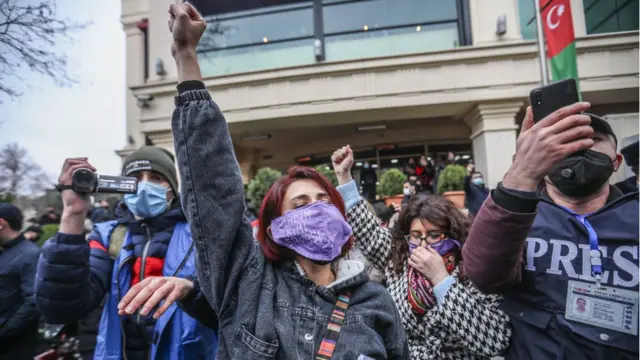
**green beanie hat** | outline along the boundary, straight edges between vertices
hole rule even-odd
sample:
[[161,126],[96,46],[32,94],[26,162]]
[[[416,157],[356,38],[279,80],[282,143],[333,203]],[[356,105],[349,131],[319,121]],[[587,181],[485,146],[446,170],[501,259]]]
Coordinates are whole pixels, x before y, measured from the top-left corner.
[[178,187],[177,176],[175,166],[175,157],[167,150],[159,147],[149,146],[144,146],[127,157],[125,159],[123,164],[122,173],[123,176],[128,176],[133,173],[139,171],[154,171],[164,176],[168,181],[175,195],[178,196]]

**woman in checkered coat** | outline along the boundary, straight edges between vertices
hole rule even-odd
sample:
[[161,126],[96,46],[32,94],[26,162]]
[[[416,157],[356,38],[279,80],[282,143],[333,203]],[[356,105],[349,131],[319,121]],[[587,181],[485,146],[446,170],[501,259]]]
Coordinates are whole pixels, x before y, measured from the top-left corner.
[[376,218],[368,209],[366,201],[360,197],[357,186],[351,178],[350,171],[354,161],[352,151],[348,145],[334,152],[332,160],[340,185],[338,189],[344,198],[347,209],[348,222],[352,226],[357,245],[368,260],[385,274],[387,287],[400,313],[408,340],[412,359],[485,359],[500,355],[508,347],[511,334],[508,316],[497,308],[501,297],[494,295],[485,295],[479,292],[462,273],[461,247],[468,234],[470,222],[448,199],[437,196],[418,196],[403,210],[393,231],[380,227]]

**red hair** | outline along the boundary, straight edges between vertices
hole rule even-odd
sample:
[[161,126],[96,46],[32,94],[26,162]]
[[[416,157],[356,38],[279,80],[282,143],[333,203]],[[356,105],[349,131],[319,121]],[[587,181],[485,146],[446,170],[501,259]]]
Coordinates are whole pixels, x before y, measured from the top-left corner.
[[[256,236],[267,259],[271,262],[279,262],[295,259],[295,252],[274,242],[267,230],[273,220],[281,216],[283,203],[286,192],[291,184],[297,180],[308,179],[313,181],[321,187],[328,195],[333,205],[337,207],[340,212],[346,220],[346,214],[344,202],[341,195],[328,179],[313,168],[302,166],[294,166],[289,169],[286,174],[276,181],[268,191],[262,203],[259,214],[259,228]],[[341,256],[344,256],[353,245],[353,237],[350,237],[343,247]]]

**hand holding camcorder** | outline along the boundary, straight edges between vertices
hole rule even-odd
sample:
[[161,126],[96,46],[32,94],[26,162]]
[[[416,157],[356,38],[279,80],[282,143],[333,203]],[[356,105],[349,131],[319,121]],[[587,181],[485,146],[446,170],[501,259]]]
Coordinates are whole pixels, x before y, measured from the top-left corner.
[[75,170],[72,174],[72,181],[69,188],[74,191],[81,194],[98,193],[107,193],[126,194],[130,193],[135,194],[137,190],[137,179],[134,177],[112,176],[106,175],[99,175],[87,168],[81,168]]
[[62,197],[65,214],[82,214],[87,212],[90,206],[87,195],[93,193],[112,193],[125,194],[137,192],[137,179],[133,177],[110,176],[98,175],[95,168],[87,161],[87,158],[70,158],[65,160],[56,188],[62,192]]

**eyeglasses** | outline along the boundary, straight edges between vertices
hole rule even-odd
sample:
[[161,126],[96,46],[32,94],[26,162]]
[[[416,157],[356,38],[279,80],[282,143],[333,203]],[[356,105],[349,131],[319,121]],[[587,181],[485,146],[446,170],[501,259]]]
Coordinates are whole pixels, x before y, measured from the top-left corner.
[[423,241],[427,243],[427,239],[434,241],[439,241],[445,239],[448,235],[444,232],[436,231],[428,231],[424,237],[419,233],[412,233],[408,235],[405,235],[405,240],[415,245],[421,245]]

